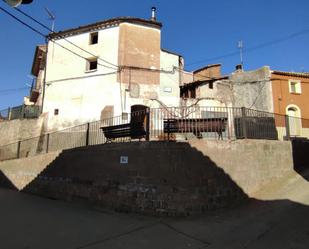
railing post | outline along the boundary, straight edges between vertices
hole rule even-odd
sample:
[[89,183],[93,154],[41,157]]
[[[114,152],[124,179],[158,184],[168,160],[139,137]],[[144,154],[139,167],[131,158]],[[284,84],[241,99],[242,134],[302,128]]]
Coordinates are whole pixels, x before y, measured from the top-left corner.
[[23,103],[21,113],[21,119],[24,119],[25,117],[25,106]]
[[49,145],[50,135],[48,132],[47,136],[46,147],[46,153],[50,152],[49,151]]
[[17,148],[17,158],[20,158],[20,151],[21,145],[21,141],[18,141]]
[[286,139],[289,140],[290,140],[290,129],[289,116],[287,115],[285,115],[285,121],[286,135]]
[[148,107],[146,110],[146,141],[150,141],[150,110]]
[[90,124],[88,121],[87,125],[86,136],[86,141],[85,145],[88,146],[89,144],[89,136],[90,128]]
[[167,123],[168,137],[168,142],[170,139],[170,119],[166,120],[169,121]]
[[246,140],[247,136],[247,123],[246,112],[246,108],[244,107],[241,108],[242,116],[242,128],[243,138],[245,138]]
[[10,119],[11,113],[11,109],[12,108],[8,107],[8,112],[7,117],[9,121]]

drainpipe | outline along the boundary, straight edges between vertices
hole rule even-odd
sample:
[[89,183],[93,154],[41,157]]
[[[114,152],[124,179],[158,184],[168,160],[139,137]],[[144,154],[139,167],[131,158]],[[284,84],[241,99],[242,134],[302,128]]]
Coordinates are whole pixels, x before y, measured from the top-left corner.
[[42,115],[43,111],[44,104],[45,98],[46,83],[47,67],[47,61],[48,57],[47,59],[48,53],[48,41],[49,41],[47,37],[45,39],[46,48],[45,57],[44,74],[43,85],[42,96],[41,113]]

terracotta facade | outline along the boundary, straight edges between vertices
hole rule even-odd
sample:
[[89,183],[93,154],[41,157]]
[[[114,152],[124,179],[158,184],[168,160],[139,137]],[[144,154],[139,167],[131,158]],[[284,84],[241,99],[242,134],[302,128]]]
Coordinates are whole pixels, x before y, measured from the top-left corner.
[[[301,118],[309,119],[309,97],[308,99],[309,93],[309,75],[294,73],[282,73],[274,71],[271,76],[273,98],[274,112],[280,114],[284,115],[288,114],[287,109],[294,106],[300,109]],[[290,82],[300,82],[300,93],[291,92],[290,86]]]
[[[160,43],[160,28],[151,28],[144,26],[125,23],[120,24],[119,43],[119,52],[118,54],[119,66],[123,67],[119,76],[122,83],[132,84],[136,83],[143,84],[160,84],[160,71],[154,71],[160,69],[160,54],[161,50]],[[148,69],[154,69],[152,71]]]

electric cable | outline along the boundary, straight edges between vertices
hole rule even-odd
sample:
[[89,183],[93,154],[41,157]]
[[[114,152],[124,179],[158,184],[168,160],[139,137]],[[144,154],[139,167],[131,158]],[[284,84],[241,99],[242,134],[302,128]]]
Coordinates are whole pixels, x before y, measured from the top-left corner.
[[[66,50],[79,57],[87,61],[88,59],[66,47],[53,40],[52,40],[47,36],[35,28],[23,21],[19,18],[12,14],[11,13],[0,6],[0,10],[1,10],[8,15],[23,25],[30,29],[34,32],[38,34],[44,38],[50,41]],[[99,63],[97,63],[98,65],[111,69],[115,70],[116,69]]]
[[[62,39],[64,40],[75,47],[87,53],[92,56],[97,58],[97,59],[102,61],[110,65],[118,68],[118,66],[108,61],[101,58],[81,47],[72,42],[65,38]],[[47,26],[30,15],[23,11],[19,8],[13,8],[17,11],[31,20],[36,23],[50,32],[54,33],[54,31]],[[51,40],[50,38],[47,40]],[[5,2],[4,0],[1,1]]]
[[22,88],[6,89],[4,89],[0,90],[0,95],[10,94],[16,92],[20,92],[26,90],[27,90],[31,87],[22,87]]
[[[262,43],[255,46],[253,46],[243,50],[244,53],[252,52],[253,51],[266,47],[279,43],[280,43],[293,38],[304,34],[309,33],[309,29],[304,29],[304,30],[292,33],[284,37]],[[232,52],[218,56],[212,57],[213,58],[204,59],[194,62],[187,64],[187,66],[190,66],[199,64],[210,61],[214,61],[216,60],[234,56],[237,55],[239,55],[239,51],[234,51],[236,52]]]
[[[99,57],[83,48],[77,45],[69,40],[65,38],[62,39],[64,40],[75,47],[85,52],[94,57],[98,58],[98,60],[100,60],[112,66],[114,66],[118,68],[118,66],[110,62]],[[36,19],[25,12],[18,8],[13,8],[17,11],[30,19],[44,28],[53,33],[55,32],[47,26]]]
[[[53,40],[38,30],[34,28],[30,25],[18,18],[0,6],[0,10],[1,10],[23,25],[45,38],[46,38],[57,45],[79,57],[85,60],[88,59],[79,54]],[[309,32],[309,29],[305,30],[291,34],[287,37],[264,43],[247,49],[245,50],[250,52],[260,48],[268,46],[294,37]],[[156,71],[166,73],[175,73],[175,69],[181,72],[186,72],[186,71],[177,67],[174,67],[173,71],[168,71],[160,69],[155,69],[157,70],[147,68],[127,66],[123,68],[129,68],[137,70],[141,70]],[[13,8],[33,21],[41,26],[46,29],[53,32],[50,28],[18,8]],[[64,38],[65,41],[91,55],[97,58],[118,68],[120,67],[116,65],[104,60],[101,58],[96,56],[90,52],[82,48],[68,40]],[[228,54],[211,58],[210,60],[228,57],[238,54],[238,50],[237,52],[228,53]],[[206,76],[201,74],[197,73],[201,78],[212,80],[217,80],[219,78]],[[115,69],[99,63],[98,65],[112,69]],[[203,61],[192,63],[187,65],[191,65],[203,62]]]

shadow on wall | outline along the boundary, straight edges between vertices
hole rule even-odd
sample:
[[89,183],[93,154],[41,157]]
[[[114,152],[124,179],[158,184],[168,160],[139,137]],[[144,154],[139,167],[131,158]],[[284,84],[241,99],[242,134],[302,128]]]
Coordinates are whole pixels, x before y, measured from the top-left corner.
[[[24,242],[34,234],[40,234],[40,238],[51,248],[64,248],[65,242],[76,243],[76,234],[83,234],[84,240],[78,240],[79,248],[94,246],[109,248],[145,248],[146,242],[154,248],[182,248],[190,246],[196,248],[278,248],[282,249],[299,248],[307,249],[309,244],[308,228],[309,206],[307,182],[300,177],[296,177],[298,181],[287,181],[283,179],[279,188],[267,189],[266,194],[273,193],[264,200],[250,199],[233,180],[208,157],[186,143],[147,142],[126,144],[108,144],[64,151],[37,176],[23,191],[47,197],[72,201],[85,200],[117,211],[161,215],[186,215],[206,212],[207,210],[234,206],[244,201],[247,205],[237,205],[237,207],[212,212],[208,215],[201,215],[184,219],[167,219],[161,218],[147,226],[143,224],[139,227],[129,225],[126,220],[129,216],[121,216],[116,222],[105,217],[110,214],[104,213],[104,219],[97,214],[89,216],[89,212],[75,211],[76,206],[69,206],[60,202],[55,203],[35,198],[26,198],[11,191],[0,191],[0,198],[4,200],[1,206],[9,207],[5,217],[8,225],[2,232],[3,237],[10,239],[2,241],[6,248],[24,248]],[[1,174],[0,181],[1,186],[11,186],[5,175]],[[30,248],[41,248],[36,239],[28,242]],[[99,227],[104,236],[96,233],[95,227]],[[31,229],[24,230],[24,224],[31,224]],[[11,231],[20,238],[12,240]],[[52,238],[50,235],[51,227],[55,228]],[[302,172],[303,176],[309,175],[309,170]],[[42,220],[48,225],[48,229],[42,224]],[[281,198],[282,192],[289,194]],[[16,225],[16,221],[20,221],[23,225]],[[135,224],[140,224],[130,216]],[[122,155],[123,164],[119,163]],[[64,228],[59,230],[59,223]],[[292,196],[294,201],[287,200]],[[109,217],[116,217],[114,213]]]
[[305,179],[308,181],[309,181],[309,175],[304,173],[306,172],[305,171],[309,169],[309,154],[308,156],[309,148],[309,140],[307,139],[294,139],[290,142],[292,142],[293,156],[294,170]]
[[110,210],[125,212],[134,212],[155,215],[162,215],[181,216],[204,213],[209,210],[219,209],[233,206],[248,200],[247,194],[217,165],[208,157],[187,143],[165,142],[134,142],[130,143],[115,143],[72,149],[64,151],[51,163],[45,167],[37,177],[25,187],[22,191],[50,198],[71,201],[86,201]]
[[186,143],[159,142],[132,143],[108,144],[67,150],[63,152],[38,175],[23,191],[55,199],[88,201],[106,208],[123,212],[134,212],[155,215],[189,215],[203,212],[210,210],[232,206],[249,198],[234,181],[208,157]]

